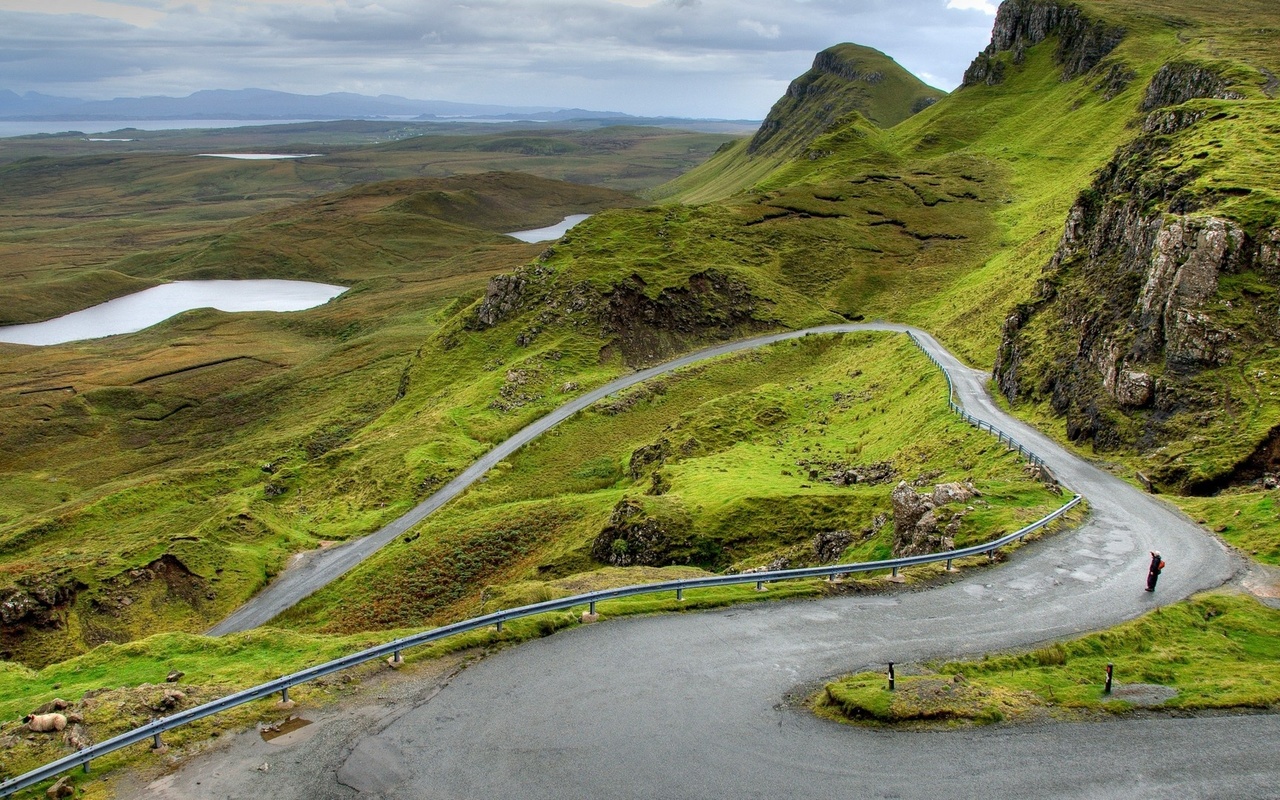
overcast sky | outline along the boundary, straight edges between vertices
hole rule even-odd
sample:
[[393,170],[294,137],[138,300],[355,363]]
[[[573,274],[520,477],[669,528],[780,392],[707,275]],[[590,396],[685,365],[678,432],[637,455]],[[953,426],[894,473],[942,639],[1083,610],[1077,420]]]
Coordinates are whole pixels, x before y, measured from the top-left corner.
[[184,96],[200,89],[262,88],[308,94],[342,91],[450,101],[588,108],[637,114],[759,119],[822,48],[847,40],[881,49],[931,85],[949,90],[958,85],[964,69],[989,38],[997,0],[0,0],[0,88],[94,99],[150,95]]

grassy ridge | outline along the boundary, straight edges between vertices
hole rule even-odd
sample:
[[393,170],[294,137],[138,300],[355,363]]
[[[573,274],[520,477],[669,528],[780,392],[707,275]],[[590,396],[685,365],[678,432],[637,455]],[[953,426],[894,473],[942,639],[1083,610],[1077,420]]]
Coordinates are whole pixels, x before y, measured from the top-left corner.
[[[346,577],[317,593],[285,616],[289,624],[335,631],[436,623],[465,614],[502,584],[530,585],[595,569],[592,546],[620,502],[633,501],[667,524],[668,545],[660,563],[688,564],[706,569],[744,568],[783,560],[792,565],[820,563],[811,543],[816,532],[843,530],[859,532],[840,559],[874,560],[890,556],[889,485],[839,486],[826,482],[837,466],[893,461],[899,478],[929,483],[972,478],[986,495],[962,521],[957,545],[989,539],[1047,513],[1059,500],[1023,476],[1022,465],[991,440],[950,417],[941,401],[946,383],[908,341],[896,336],[811,337],[677,373],[577,416],[498,466],[488,479]],[[646,447],[667,452],[660,465],[635,468],[633,454]]]

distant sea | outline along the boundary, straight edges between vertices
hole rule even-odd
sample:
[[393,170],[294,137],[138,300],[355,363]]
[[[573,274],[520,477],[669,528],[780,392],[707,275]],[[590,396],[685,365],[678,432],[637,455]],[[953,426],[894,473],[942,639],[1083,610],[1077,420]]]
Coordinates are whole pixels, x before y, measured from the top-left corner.
[[152,131],[192,128],[233,128],[238,127],[287,124],[318,121],[310,119],[231,120],[209,119],[121,120],[81,120],[25,121],[0,119],[0,137],[61,133],[79,131],[88,134],[98,134],[116,131],[127,128]]

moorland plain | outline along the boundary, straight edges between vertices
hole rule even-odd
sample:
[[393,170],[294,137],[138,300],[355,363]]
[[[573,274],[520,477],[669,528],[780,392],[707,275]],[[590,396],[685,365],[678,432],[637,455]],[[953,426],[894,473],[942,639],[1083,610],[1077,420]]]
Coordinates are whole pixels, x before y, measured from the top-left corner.
[[[731,136],[636,127],[581,130],[506,130],[464,135],[424,135],[378,143],[356,144],[357,134],[324,133],[366,127],[366,123],[318,123],[305,125],[190,132],[157,132],[127,143],[94,143],[75,136],[34,137],[0,140],[0,178],[6,189],[0,196],[0,285],[14,300],[0,308],[0,324],[39,321],[167,280],[194,276],[168,268],[167,259],[223,232],[230,223],[325,194],[376,181],[515,170],[531,175],[634,192],[672,178],[710,155]],[[523,196],[507,230],[552,224],[569,212],[597,210],[590,202],[565,205],[564,188],[544,198]],[[324,152],[323,157],[286,161],[251,162],[195,157],[206,152]],[[251,277],[290,277],[267,270]]]

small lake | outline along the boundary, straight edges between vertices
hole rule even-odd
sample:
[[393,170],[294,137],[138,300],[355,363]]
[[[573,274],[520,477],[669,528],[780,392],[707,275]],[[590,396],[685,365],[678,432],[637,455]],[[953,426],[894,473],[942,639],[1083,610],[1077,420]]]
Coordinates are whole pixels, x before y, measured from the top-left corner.
[[324,154],[313,153],[303,154],[271,154],[249,153],[202,153],[197,155],[201,157],[223,158],[243,160],[262,160],[295,159],[319,157]]
[[299,311],[321,305],[346,291],[348,287],[301,281],[263,279],[248,280],[179,281],[155,287],[44,322],[0,327],[0,342],[34,345],[49,345],[134,332],[141,330],[185,311],[203,308],[212,308],[227,312],[270,311]]
[[561,222],[555,225],[537,229],[513,232],[505,234],[525,242],[532,243],[555,240],[560,238],[573,227],[590,217],[588,214],[578,214],[565,217]]

